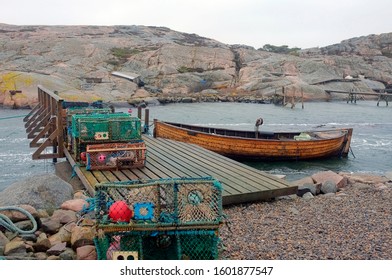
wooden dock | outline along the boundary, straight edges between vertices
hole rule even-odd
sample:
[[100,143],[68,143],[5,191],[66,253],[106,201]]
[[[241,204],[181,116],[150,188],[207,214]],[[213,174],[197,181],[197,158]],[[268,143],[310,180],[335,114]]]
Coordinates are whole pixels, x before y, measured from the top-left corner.
[[87,171],[85,167],[79,166],[69,152],[65,151],[66,156],[78,176],[90,194],[94,196],[95,190],[95,185],[99,183],[125,181],[141,179],[151,179],[189,177],[202,177],[211,176],[221,182],[223,187],[223,205],[243,203],[258,201],[265,201],[280,196],[296,194],[297,187],[284,180],[279,178],[207,150],[198,146],[160,138],[153,138],[149,136],[143,136],[147,147],[147,159],[146,166],[142,168],[120,170],[114,171]]
[[327,89],[329,90],[324,90],[328,93],[339,93],[348,94],[348,96],[347,103],[351,102],[352,103],[356,103],[358,98],[358,96],[373,96],[378,97],[377,102],[377,106],[379,106],[380,101],[384,101],[386,102],[386,106],[388,106],[390,97],[392,101],[392,93],[388,90],[383,90],[387,92],[359,92],[351,90],[352,91],[346,91]]
[[[33,155],[33,159],[54,159],[65,157],[90,195],[94,197],[96,184],[106,182],[114,182],[147,179],[176,178],[187,177],[197,178],[210,176],[222,182],[223,192],[223,205],[253,202],[258,201],[265,201],[280,196],[296,194],[298,187],[284,180],[200,147],[196,145],[142,135],[147,147],[147,158],[145,167],[110,171],[87,171],[85,167],[78,163],[70,152],[65,146],[66,122],[64,118],[63,100],[53,92],[39,85],[38,90],[39,103],[24,120],[28,138],[32,140],[29,147],[36,147],[37,151]],[[53,147],[53,153],[42,153],[48,147]]]

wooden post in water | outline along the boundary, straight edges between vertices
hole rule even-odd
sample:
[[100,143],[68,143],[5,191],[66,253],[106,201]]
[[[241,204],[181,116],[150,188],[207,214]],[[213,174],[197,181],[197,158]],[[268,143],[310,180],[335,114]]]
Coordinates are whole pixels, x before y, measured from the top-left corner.
[[283,106],[287,105],[286,104],[286,101],[285,88],[286,87],[282,86],[283,101]]
[[304,109],[304,100],[303,96],[304,98],[303,88],[301,88],[301,97],[302,105],[302,109]]
[[144,124],[145,122],[144,127],[144,133],[148,133],[149,131],[149,110],[147,107],[145,110],[145,117],[144,122],[145,120]]
[[292,93],[291,104],[292,102],[291,108],[292,110],[295,106],[295,91],[294,89]]

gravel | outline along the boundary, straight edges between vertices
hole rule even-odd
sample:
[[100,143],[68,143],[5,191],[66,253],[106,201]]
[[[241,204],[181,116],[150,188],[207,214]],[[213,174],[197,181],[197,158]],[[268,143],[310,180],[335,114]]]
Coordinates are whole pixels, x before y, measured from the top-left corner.
[[269,202],[251,203],[225,207],[224,212],[227,217],[227,223],[220,228],[221,248],[219,259],[242,260],[384,260],[392,260],[392,187],[389,182],[382,186],[360,184],[346,187],[335,194],[320,195],[306,199],[298,197],[292,197],[288,199],[279,199]]

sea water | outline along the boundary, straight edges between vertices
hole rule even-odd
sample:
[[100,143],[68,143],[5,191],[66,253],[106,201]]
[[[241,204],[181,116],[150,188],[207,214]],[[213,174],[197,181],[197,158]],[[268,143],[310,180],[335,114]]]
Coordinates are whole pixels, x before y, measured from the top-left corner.
[[[286,180],[294,180],[324,170],[331,170],[337,172],[352,172],[382,174],[392,170],[392,107],[385,106],[385,102],[376,107],[376,101],[359,101],[355,104],[343,102],[306,102],[303,110],[298,103],[295,108],[278,106],[271,104],[227,103],[206,103],[174,104],[148,107],[150,114],[150,133],[153,128],[152,123],[153,119],[215,127],[248,130],[253,130],[256,119],[262,117],[264,122],[259,130],[272,131],[289,131],[352,127],[353,133],[350,152],[347,158],[304,161],[278,162],[243,162],[246,164],[273,174],[286,175]],[[27,138],[22,117],[27,114],[30,110],[15,110],[0,108],[0,191],[14,182],[35,174],[54,172],[54,165],[51,160],[32,160],[32,154],[36,148],[29,148],[30,139]],[[128,112],[129,107],[116,107],[116,112]],[[133,109],[132,115],[137,116],[137,110]]]

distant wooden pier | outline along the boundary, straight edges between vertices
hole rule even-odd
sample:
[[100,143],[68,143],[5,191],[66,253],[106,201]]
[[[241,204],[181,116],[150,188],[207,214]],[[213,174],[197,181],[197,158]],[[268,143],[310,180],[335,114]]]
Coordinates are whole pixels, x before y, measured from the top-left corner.
[[379,106],[380,101],[384,101],[386,102],[386,106],[388,106],[390,97],[392,101],[392,93],[384,92],[367,92],[347,91],[333,90],[328,89],[330,90],[324,90],[328,93],[339,93],[348,94],[348,96],[347,103],[351,102],[352,103],[356,103],[358,98],[358,96],[377,96],[378,98],[377,102],[377,106]]
[[[63,100],[51,91],[39,86],[39,103],[25,119],[27,132],[33,144],[31,147],[38,147],[32,159],[55,159],[65,157],[79,178],[86,190],[93,196],[96,184],[106,182],[114,182],[145,179],[154,179],[188,177],[202,177],[211,176],[220,181],[223,188],[223,205],[269,200],[276,197],[287,195],[296,194],[298,187],[282,179],[251,167],[200,147],[196,145],[183,143],[159,138],[154,138],[146,135],[142,136],[147,146],[147,164],[141,168],[124,169],[111,171],[87,171],[85,167],[78,163],[73,155],[64,145],[64,138],[67,132],[62,105]],[[53,147],[53,152],[42,153],[48,147]]]

